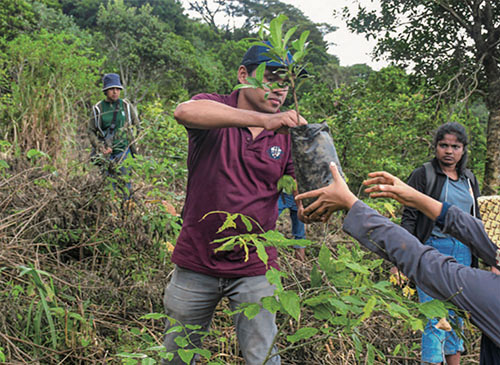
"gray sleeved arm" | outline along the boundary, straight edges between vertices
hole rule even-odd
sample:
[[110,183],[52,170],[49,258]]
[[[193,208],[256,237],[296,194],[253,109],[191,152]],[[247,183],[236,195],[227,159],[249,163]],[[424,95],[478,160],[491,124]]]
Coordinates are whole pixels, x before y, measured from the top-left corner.
[[482,259],[486,264],[500,268],[500,251],[496,245],[491,241],[484,229],[482,221],[464,212],[457,207],[452,205],[446,213],[444,222],[443,231],[451,235],[469,247],[470,247],[474,255]]
[[[443,300],[449,300],[460,308],[470,312],[472,320],[496,345],[500,347],[500,277],[493,273],[461,265],[456,262],[454,258],[443,255],[433,248],[421,244],[418,239],[404,229],[382,216],[359,200],[353,206],[345,219],[343,229],[347,233],[359,241],[363,246],[396,264],[401,271],[432,297]],[[445,227],[450,228],[448,220],[454,218],[453,213],[447,220]]]

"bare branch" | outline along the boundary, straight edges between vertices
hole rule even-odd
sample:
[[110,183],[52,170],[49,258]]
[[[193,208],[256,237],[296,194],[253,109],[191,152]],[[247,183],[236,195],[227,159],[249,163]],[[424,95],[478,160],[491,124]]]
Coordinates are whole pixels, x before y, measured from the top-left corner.
[[200,1],[189,1],[190,9],[196,11],[202,18],[216,33],[219,33],[219,29],[216,23],[215,18],[217,14],[223,11],[223,2],[217,1],[215,2],[217,6],[215,10],[212,10],[209,5],[207,0]]
[[473,93],[475,93],[479,85],[479,79],[478,75],[482,68],[483,61],[485,56],[485,54],[484,53],[478,61],[477,66],[473,72],[471,76],[473,81],[471,86],[468,91],[465,95],[461,100],[463,102],[467,100]]
[[472,25],[468,23],[466,19],[460,16],[452,7],[447,4],[446,4],[440,0],[434,0],[437,4],[439,6],[444,10],[448,12],[449,14],[453,16],[458,23],[468,31],[466,32],[472,33]]
[[472,13],[474,12],[474,6],[475,4],[470,0],[464,0],[464,1],[468,6]]

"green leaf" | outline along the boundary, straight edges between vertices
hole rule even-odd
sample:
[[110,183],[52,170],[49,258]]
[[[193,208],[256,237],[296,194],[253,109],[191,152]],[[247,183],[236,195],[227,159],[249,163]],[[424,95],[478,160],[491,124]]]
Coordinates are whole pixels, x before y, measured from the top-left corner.
[[310,274],[311,282],[311,287],[313,288],[317,288],[321,286],[322,282],[322,278],[320,273],[316,265],[313,265],[313,267]]
[[300,62],[303,56],[304,56],[304,52],[300,51],[296,51],[298,52],[295,52],[293,56],[293,60],[295,63]]
[[227,237],[220,239],[212,241],[211,243],[214,243],[225,242],[220,246],[215,249],[214,248],[214,252],[224,251],[228,251],[233,249],[234,247],[238,242],[239,236],[230,236],[232,237]]
[[357,352],[361,352],[363,349],[363,344],[362,342],[356,334],[354,332],[351,337],[353,340],[355,347],[355,348]]
[[307,339],[313,336],[318,333],[318,329],[309,327],[305,327],[297,330],[294,335],[289,335],[287,336],[287,340],[292,343],[297,342],[301,340]]
[[56,331],[52,316],[48,305],[43,295],[44,294],[39,288],[41,302],[46,315],[47,320],[49,324],[52,345],[53,349],[57,349],[57,338]]
[[259,30],[258,35],[259,33],[259,37],[260,39],[264,39],[265,36],[264,31],[264,27],[260,27]]
[[401,348],[401,344],[399,342],[394,349],[392,353],[393,356],[397,356],[399,353]]
[[295,239],[297,240],[293,240],[293,245],[302,246],[309,246],[314,243],[310,240],[306,239]]
[[255,78],[261,85],[262,83],[264,78],[264,74],[266,69],[266,63],[262,63],[256,68],[255,73]]
[[68,315],[69,318],[76,319],[76,320],[81,322],[82,323],[86,323],[87,321],[81,315],[77,313],[69,312]]
[[174,340],[174,341],[178,346],[182,348],[186,347],[189,343],[186,337],[182,336],[177,336]]
[[315,306],[313,311],[314,313],[314,318],[321,321],[326,321],[324,320],[331,321],[332,319],[332,311],[330,306],[324,305],[317,305],[319,306]]
[[279,292],[278,296],[284,310],[289,314],[296,320],[298,321],[300,313],[300,299],[296,292],[290,291],[284,291],[280,293]]
[[299,40],[299,50],[305,50],[306,46],[306,41],[311,31],[307,30],[303,32],[302,32],[300,37]]
[[278,180],[277,187],[278,191],[283,191],[288,194],[293,194],[293,192],[297,190],[297,184],[295,180],[292,176],[288,175],[284,175]]
[[381,281],[374,284],[373,287],[374,288],[385,294],[390,293],[392,292],[391,283],[387,281]]
[[255,77],[247,77],[246,82],[247,80],[247,85],[252,88],[261,88],[261,89],[265,88],[265,83],[262,82],[262,79],[260,79],[260,80]]
[[0,151],[6,152],[5,151],[12,146],[12,144],[8,141],[4,140],[0,140]]
[[140,363],[135,359],[131,358],[130,358],[128,359],[124,359],[123,362],[124,365],[136,365]]
[[176,326],[169,328],[166,332],[166,334],[173,333],[179,333],[183,331],[183,327],[181,326]]
[[331,299],[329,300],[330,304],[334,307],[336,312],[342,315],[346,315],[350,310],[351,308],[347,304],[340,300],[331,298],[333,299]]
[[295,27],[290,28],[285,35],[284,40],[283,38],[283,43],[286,48],[286,46],[287,44],[292,35],[294,34],[297,29],[297,26],[293,26]]
[[408,313],[408,309],[398,304],[394,303],[390,303],[388,307],[389,314],[395,317],[400,317],[398,316],[402,315],[405,317],[411,317],[409,311]]
[[147,355],[142,353],[129,353],[124,352],[116,354],[116,356],[126,358],[147,358]]
[[280,304],[274,296],[268,296],[270,297],[265,297],[261,299],[264,310],[265,309],[274,314],[275,313],[281,308],[281,305]]
[[447,317],[448,313],[448,311],[445,306],[445,304],[441,301],[435,299],[431,300],[431,301],[419,304],[418,308],[420,312],[428,318],[440,318]]
[[410,323],[412,330],[417,331],[424,331],[424,322],[421,320],[417,318],[411,318],[410,321]]
[[195,348],[191,350],[195,353],[197,353],[204,357],[204,358],[208,360],[211,356],[211,352],[209,350],[205,349],[197,348]]
[[251,232],[253,227],[253,226],[250,220],[244,215],[240,215],[240,218],[243,223],[245,226],[247,230],[247,232]]
[[295,240],[289,240],[283,236],[283,234],[278,231],[274,230],[270,230],[260,235],[267,243],[268,246],[280,246],[289,241],[294,242],[293,244],[295,244]]
[[253,85],[249,84],[238,84],[233,87],[233,90],[237,90],[245,88],[256,88]]
[[239,242],[242,244],[239,246],[243,246],[244,251],[245,253],[245,257],[244,262],[248,262],[249,258],[249,251],[248,246],[244,240],[240,237],[239,238]]
[[280,14],[275,18],[270,21],[270,41],[272,45],[275,50],[279,50],[283,48],[282,32],[282,28],[283,24],[287,19],[288,21],[288,17],[282,14]]
[[366,304],[363,309],[363,314],[360,319],[362,321],[363,321],[370,316],[376,304],[377,300],[375,296],[371,296],[367,303]]
[[367,344],[367,353],[366,360],[365,364],[370,365],[374,363],[375,357],[374,347],[372,344],[368,343]]
[[346,266],[352,270],[359,273],[369,275],[370,273],[370,271],[366,268],[355,262],[345,262]]
[[335,273],[339,273],[345,271],[346,267],[346,263],[342,261],[338,260],[332,260],[330,265],[330,269],[328,273],[330,274],[331,272]]
[[192,350],[188,350],[180,349],[178,351],[179,356],[186,364],[190,364],[192,359],[195,354],[196,353]]
[[202,328],[202,326],[200,325],[189,324],[185,324],[185,328],[191,330],[198,330]]
[[27,153],[26,155],[28,159],[38,158],[43,156],[47,157],[49,156],[45,153],[41,151],[34,149],[30,149]]
[[65,315],[65,311],[64,309],[60,307],[55,307],[57,308],[50,308],[50,310],[54,315],[62,317]]
[[156,320],[165,318],[169,317],[165,314],[161,313],[148,313],[148,314],[141,316],[140,319],[154,319]]
[[286,277],[288,276],[284,273],[272,267],[266,272],[266,278],[270,284],[275,285],[278,291],[282,291],[283,287],[281,281],[281,277]]
[[331,255],[332,257],[330,250],[323,244],[320,250],[318,258],[318,262],[320,266],[320,267],[323,271],[328,272],[330,268],[331,262]]
[[218,229],[217,233],[219,233],[229,228],[233,228],[236,229],[237,227],[235,220],[237,219],[238,215],[239,214],[230,214],[228,212],[225,220],[222,226]]
[[[366,304],[364,299],[358,296],[352,295],[345,295],[347,296],[342,296],[342,299],[346,302],[354,304],[361,307],[364,307],[365,305]],[[363,287],[359,287],[358,289],[360,293],[364,292],[365,288]]]
[[252,239],[252,240],[256,247],[256,251],[259,258],[266,266],[267,267],[269,257],[266,251],[266,249],[262,242],[256,239]]
[[135,335],[140,336],[142,332],[141,331],[139,328],[132,328],[131,327],[130,332]]
[[255,303],[251,303],[245,307],[244,312],[243,312],[248,319],[252,319],[257,315],[260,313],[261,307],[259,304]]
[[328,304],[332,298],[334,294],[329,292],[327,293],[322,293],[311,297],[304,300],[304,304],[310,306],[317,306],[323,304]]

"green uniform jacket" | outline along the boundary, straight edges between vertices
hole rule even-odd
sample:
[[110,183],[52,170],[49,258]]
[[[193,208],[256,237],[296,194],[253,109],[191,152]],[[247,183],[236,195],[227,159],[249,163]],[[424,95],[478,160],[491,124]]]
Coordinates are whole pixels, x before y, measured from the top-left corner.
[[[105,138],[107,130],[103,130],[102,125],[102,100],[93,106],[92,110],[92,114],[89,119],[88,130],[88,134],[90,142],[95,151],[99,153],[102,147],[109,147],[113,148],[112,141],[106,140]],[[137,135],[137,131],[139,127],[139,121],[136,109],[127,99],[120,99],[122,102],[119,112],[124,112],[125,116],[125,122],[122,128],[126,129],[127,138],[130,144],[129,148],[133,154],[138,153],[134,143],[135,139],[133,138]]]

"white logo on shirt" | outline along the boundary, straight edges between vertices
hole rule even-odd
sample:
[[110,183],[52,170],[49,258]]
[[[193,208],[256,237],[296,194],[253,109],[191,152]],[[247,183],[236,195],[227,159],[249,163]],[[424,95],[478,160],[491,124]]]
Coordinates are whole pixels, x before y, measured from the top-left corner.
[[268,151],[269,156],[275,160],[280,159],[283,151],[282,150],[279,146],[272,146]]

